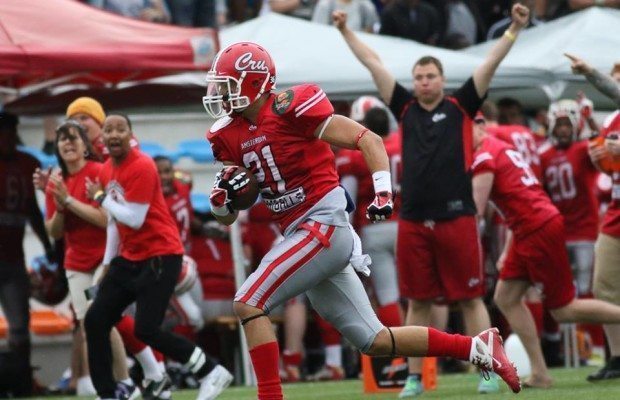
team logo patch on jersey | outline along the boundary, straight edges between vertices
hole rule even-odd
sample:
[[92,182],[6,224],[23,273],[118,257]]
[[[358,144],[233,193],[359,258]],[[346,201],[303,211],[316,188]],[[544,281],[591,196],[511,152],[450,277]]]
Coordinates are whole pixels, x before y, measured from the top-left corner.
[[281,115],[288,109],[292,102],[294,93],[291,89],[286,91],[278,94],[275,99],[272,107],[275,114]]

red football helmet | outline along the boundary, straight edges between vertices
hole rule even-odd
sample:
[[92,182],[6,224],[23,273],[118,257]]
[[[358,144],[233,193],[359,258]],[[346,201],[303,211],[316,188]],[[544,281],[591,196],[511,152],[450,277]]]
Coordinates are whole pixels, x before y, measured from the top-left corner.
[[54,262],[50,262],[45,256],[38,256],[32,260],[28,272],[30,280],[31,297],[46,305],[53,306],[58,304],[64,300],[68,294],[68,284],[63,269],[59,268],[58,264]]
[[242,111],[263,94],[272,90],[275,85],[275,65],[270,55],[264,48],[257,44],[249,42],[240,42],[231,45],[220,51],[214,60],[211,68],[207,75],[207,94],[203,98],[203,104],[207,112],[214,118],[219,118],[230,114],[234,111]]
[[351,108],[350,114],[350,118],[357,122],[362,122],[366,114],[370,109],[375,107],[385,109],[387,112],[387,108],[381,100],[374,96],[361,96],[352,103]]

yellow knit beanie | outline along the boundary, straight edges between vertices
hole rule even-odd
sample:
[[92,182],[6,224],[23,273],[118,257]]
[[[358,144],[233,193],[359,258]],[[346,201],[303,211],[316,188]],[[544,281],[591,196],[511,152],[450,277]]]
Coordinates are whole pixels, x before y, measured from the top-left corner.
[[100,103],[96,100],[92,98],[88,97],[80,97],[72,102],[68,107],[66,113],[66,117],[69,118],[78,113],[82,113],[86,114],[90,116],[94,119],[101,125],[102,125],[106,117],[104,110]]

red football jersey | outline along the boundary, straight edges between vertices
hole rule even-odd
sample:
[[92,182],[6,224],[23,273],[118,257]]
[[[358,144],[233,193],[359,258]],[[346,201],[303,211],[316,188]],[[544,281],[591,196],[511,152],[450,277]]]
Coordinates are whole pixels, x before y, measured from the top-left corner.
[[233,299],[236,292],[235,285],[232,252],[230,242],[226,240],[201,236],[193,236],[191,239],[191,257],[196,261],[203,290],[203,298],[208,299]]
[[530,167],[539,179],[541,178],[540,161],[538,153],[538,144],[534,135],[528,127],[520,125],[496,125],[496,126],[487,126],[487,132],[501,140],[514,146],[522,155],[525,162],[527,162]]
[[174,178],[173,182],[174,192],[166,196],[165,199],[169,212],[175,221],[184,247],[186,251],[190,249],[191,243],[191,234],[190,229],[194,214],[190,198],[190,186]]
[[492,136],[488,136],[483,142],[479,150],[475,152],[475,160],[472,166],[473,175],[491,171],[494,175],[493,187],[490,195],[490,199],[504,216],[506,223],[516,236],[522,236],[539,228],[548,220],[560,213],[548,197],[533,172],[523,158],[521,154],[508,144]]
[[587,240],[595,241],[598,233],[598,203],[595,192],[595,184],[598,174],[588,155],[588,141],[581,141],[572,144],[568,149],[557,148],[549,144],[541,148],[540,156],[544,187],[552,201],[564,217],[567,241]]
[[33,174],[36,168],[40,167],[40,163],[31,155],[18,151],[9,159],[0,159],[0,260],[10,263],[20,263],[24,259],[23,244],[25,225],[29,218],[31,211],[32,202],[36,201],[32,179]]
[[252,254],[251,267],[256,268],[262,259],[271,249],[277,242],[281,236],[278,226],[271,220],[271,212],[263,202],[260,202],[251,207],[248,213],[248,219],[242,229],[242,236],[243,244],[250,247]]
[[278,94],[271,94],[259,112],[255,126],[240,115],[221,118],[213,125],[207,135],[217,160],[244,166],[250,170],[258,180],[263,200],[271,211],[274,219],[283,231],[289,225],[305,213],[329,192],[339,185],[334,162],[334,155],[330,148],[329,144],[315,137],[314,132],[318,126],[334,113],[334,109],[323,91],[317,85],[299,85]]
[[[353,223],[356,229],[364,226],[370,222],[366,217],[366,207],[374,201],[375,192],[371,173],[365,161],[361,151],[355,150],[343,149],[338,153],[336,161],[337,171],[341,178],[345,176],[353,176],[357,181],[357,189],[356,208]],[[384,139],[384,145],[389,159],[392,182],[392,188],[395,200],[394,209],[394,216],[398,215],[400,203],[400,187],[402,171],[401,156],[401,137],[399,132],[395,132]]]
[[[64,265],[65,269],[83,272],[90,272],[102,262],[106,244],[106,230],[87,222],[70,211],[64,211],[64,229],[65,251]],[[78,201],[98,208],[100,204],[89,199],[86,194],[86,178],[95,181],[99,175],[102,167],[101,163],[89,161],[78,173],[68,176],[64,181],[68,193]],[[54,186],[50,180],[46,189],[46,219],[50,219],[57,210],[52,191]]]
[[176,225],[169,212],[164,199],[160,181],[154,161],[148,156],[133,148],[119,166],[115,165],[110,158],[103,165],[99,178],[101,183],[105,189],[107,195],[122,203],[129,202],[150,205],[144,222],[140,229],[136,230],[117,222],[121,243],[120,255],[131,261],[138,261],[160,255],[183,254],[184,251]]
[[[620,172],[612,172],[612,201],[603,219],[603,224],[601,228],[601,232],[616,237],[620,237]],[[620,136],[620,110],[618,110],[609,116],[605,121],[601,133],[605,137],[611,134],[615,134]]]

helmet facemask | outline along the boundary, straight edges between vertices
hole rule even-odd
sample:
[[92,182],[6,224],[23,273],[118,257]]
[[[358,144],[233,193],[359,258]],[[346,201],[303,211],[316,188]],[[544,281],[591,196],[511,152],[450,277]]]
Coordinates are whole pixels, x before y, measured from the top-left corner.
[[[580,125],[580,117],[578,105],[574,100],[561,100],[550,105],[548,114],[549,128],[549,136],[554,146],[562,145],[564,148],[577,141],[579,137]],[[571,125],[572,133],[570,143],[565,143],[561,144],[554,132],[560,118],[566,118]]]
[[[218,76],[216,72],[212,70],[207,73],[207,93],[203,98],[203,104],[208,114],[217,119],[222,117],[231,115],[233,111],[240,112],[244,110],[264,93],[267,85],[271,77],[268,72],[249,72],[245,71],[241,72],[239,79],[229,76]],[[242,94],[244,81],[248,76],[249,73],[254,74],[258,73],[266,75],[257,94],[251,100],[249,96]],[[244,84],[253,84],[257,85],[255,80]]]

